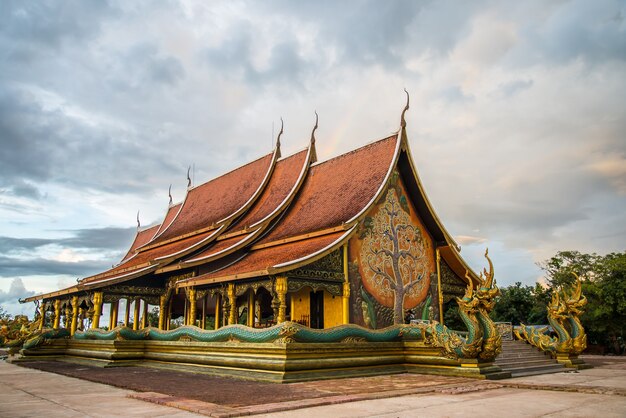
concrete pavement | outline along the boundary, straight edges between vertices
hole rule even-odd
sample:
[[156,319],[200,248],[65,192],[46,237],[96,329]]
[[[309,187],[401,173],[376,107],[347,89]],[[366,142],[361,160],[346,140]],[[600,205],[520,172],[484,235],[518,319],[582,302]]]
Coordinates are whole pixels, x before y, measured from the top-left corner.
[[[379,393],[366,393],[355,390],[345,395],[234,407],[156,393],[132,391],[8,364],[0,361],[0,417],[40,416],[44,417],[105,416],[171,416],[175,417],[255,415],[261,417],[374,417],[508,417],[626,417],[626,358],[605,358],[593,359],[597,368],[571,373],[562,373],[486,382],[466,379],[422,385],[407,378],[406,387]],[[329,385],[350,385],[350,379],[324,382]],[[430,378],[424,375],[424,383]]]

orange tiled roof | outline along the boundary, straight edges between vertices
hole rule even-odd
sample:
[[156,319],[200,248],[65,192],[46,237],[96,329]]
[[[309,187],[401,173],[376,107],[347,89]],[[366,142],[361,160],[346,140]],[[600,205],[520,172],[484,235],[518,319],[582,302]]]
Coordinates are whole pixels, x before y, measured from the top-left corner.
[[175,218],[179,211],[182,205],[182,202],[169,206],[165,217],[160,227],[156,232],[152,238],[154,238],[169,227]]
[[289,237],[338,226],[352,218],[368,205],[375,196],[390,169],[399,139],[396,134],[311,167],[304,183],[297,196],[280,222],[260,243],[267,243]]
[[151,240],[154,235],[161,225],[160,224],[144,229],[137,232],[134,240],[125,256],[122,258],[121,262],[124,262],[135,254],[136,249],[144,245]]
[[308,150],[304,150],[277,162],[268,184],[259,198],[252,208],[240,219],[235,224],[229,228],[232,232],[253,225],[262,220],[278,207],[288,195],[295,185],[301,173],[306,160]]
[[209,247],[198,253],[192,256],[186,257],[183,263],[186,261],[193,261],[202,258],[208,258],[217,254],[232,247],[235,247],[242,242],[249,238],[251,233],[247,233],[238,235],[215,242]]
[[315,253],[328,247],[345,235],[347,231],[342,231],[308,239],[260,249],[251,251],[235,263],[219,270],[192,278],[184,281],[190,285],[215,283],[221,281],[233,279],[237,275],[245,276],[246,273],[265,272],[277,265],[297,260]]
[[258,190],[271,167],[274,154],[272,153],[258,159],[206,183],[190,189],[178,214],[168,228],[155,238],[155,242],[167,240],[205,228],[209,227],[231,216],[244,206],[254,195]]
[[114,276],[132,270],[144,267],[146,265],[154,262],[158,258],[166,257],[191,248],[202,241],[212,236],[217,231],[206,231],[206,232],[160,246],[143,251],[138,252],[135,256],[129,259],[125,262],[103,273],[85,278],[81,283],[88,283],[94,281],[98,281],[104,278]]

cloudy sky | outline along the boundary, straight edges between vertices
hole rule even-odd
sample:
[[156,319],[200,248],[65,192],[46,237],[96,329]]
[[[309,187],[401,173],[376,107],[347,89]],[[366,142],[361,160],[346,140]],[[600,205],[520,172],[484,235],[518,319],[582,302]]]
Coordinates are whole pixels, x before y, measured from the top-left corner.
[[283,156],[306,146],[317,110],[321,118],[316,143],[321,161],[397,131],[406,88],[411,92],[411,108],[407,116],[410,142],[422,181],[440,218],[463,247],[462,253],[475,270],[483,267],[482,251],[489,245],[499,284],[533,283],[542,276],[536,263],[564,249],[602,253],[626,250],[626,6],[624,1],[527,1],[523,2],[395,1],[270,1],[266,2],[142,1],[0,1],[0,305],[14,313],[32,313],[33,306],[16,304],[17,298],[74,284],[76,278],[102,271],[118,261],[134,236],[137,210],[144,225],[160,220],[167,205],[170,182],[175,201],[184,198],[187,166],[192,165],[195,185],[269,152],[282,117],[285,121]]

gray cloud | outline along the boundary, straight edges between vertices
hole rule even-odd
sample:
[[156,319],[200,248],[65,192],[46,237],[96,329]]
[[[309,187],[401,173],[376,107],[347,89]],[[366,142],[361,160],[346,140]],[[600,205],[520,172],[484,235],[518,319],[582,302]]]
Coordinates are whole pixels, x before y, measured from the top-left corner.
[[38,183],[49,181],[92,188],[110,192],[145,192],[155,186],[145,181],[146,168],[154,172],[173,173],[176,169],[161,149],[141,146],[146,139],[126,130],[100,124],[89,123],[66,112],[63,108],[46,109],[31,92],[13,88],[0,89],[0,147],[4,148],[0,156],[0,186],[10,187],[13,194],[31,197],[40,197],[37,187],[25,180]]
[[7,292],[0,290],[0,304],[5,303],[12,303],[19,299],[21,299],[32,296],[36,293],[34,291],[30,291],[26,289],[21,278],[17,277],[12,280],[9,290]]
[[8,277],[38,275],[70,275],[78,277],[84,277],[104,271],[111,267],[111,263],[107,262],[92,260],[85,260],[78,262],[67,262],[52,260],[41,258],[19,259],[0,255],[0,277]]
[[7,0],[0,3],[0,38],[5,52],[4,56],[12,60],[32,58],[36,55],[44,53],[51,56],[69,42],[77,42],[84,43],[94,38],[99,32],[103,21],[115,16],[119,16],[119,10],[108,1],[86,0],[66,1],[62,3],[44,0],[29,2],[24,2],[17,0]]
[[47,245],[55,245],[62,248],[102,250],[115,250],[120,251],[126,243],[128,246],[136,233],[136,227],[127,228],[107,227],[105,228],[82,229],[69,231],[73,236],[68,238],[52,239],[30,238],[16,238],[0,236],[0,253],[4,254],[17,253],[25,251],[34,250]]
[[502,84],[498,86],[498,90],[501,95],[506,98],[510,98],[523,91],[529,89],[533,86],[533,80],[516,80],[506,83]]

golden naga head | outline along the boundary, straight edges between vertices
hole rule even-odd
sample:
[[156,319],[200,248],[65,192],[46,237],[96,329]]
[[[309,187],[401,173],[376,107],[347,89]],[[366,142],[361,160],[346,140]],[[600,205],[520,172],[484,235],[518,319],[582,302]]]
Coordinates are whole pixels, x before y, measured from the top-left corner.
[[476,310],[480,302],[480,300],[476,297],[476,293],[474,292],[473,283],[469,277],[469,273],[466,273],[466,277],[469,279],[469,283],[466,289],[464,296],[461,298],[456,298],[458,304],[460,309],[467,311],[472,311]]
[[565,305],[565,309],[570,313],[576,315],[581,315],[583,307],[587,304],[587,299],[582,293],[582,283],[580,277],[576,273],[572,272],[572,273],[576,279],[576,281],[570,294],[563,290],[563,304]]
[[[496,284],[494,276],[494,271],[493,264],[488,255],[488,249],[485,250],[485,258],[487,259],[489,266],[489,271],[484,268],[479,277],[479,286],[476,292],[476,296],[480,299],[484,307],[489,311],[495,306],[495,298],[500,295],[500,291]],[[466,276],[469,280],[469,276],[466,272]]]
[[493,264],[488,254],[488,249],[487,247],[484,255],[488,262],[489,268],[489,272],[484,268],[480,275],[479,279],[482,287],[489,289],[496,287],[494,276],[494,271]]
[[551,302],[547,305],[548,316],[558,319],[563,319],[567,317],[567,308],[565,304],[561,299],[559,292],[554,292],[552,296]]

